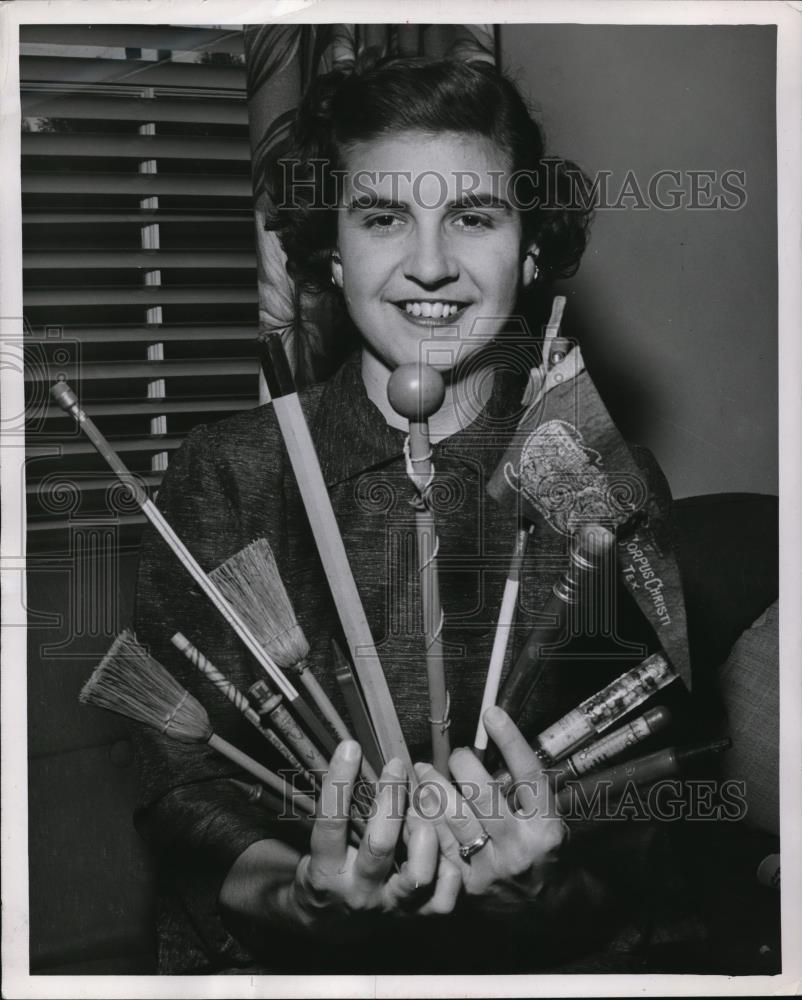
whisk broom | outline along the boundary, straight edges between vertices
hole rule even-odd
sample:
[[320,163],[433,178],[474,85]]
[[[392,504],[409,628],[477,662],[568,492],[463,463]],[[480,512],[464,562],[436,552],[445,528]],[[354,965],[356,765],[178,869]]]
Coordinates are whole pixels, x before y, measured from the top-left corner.
[[307,665],[309,645],[299,624],[280,574],[268,539],[260,538],[241,550],[211,572],[210,577],[247,625],[259,643],[282,670],[291,670],[296,673],[304,687],[340,740],[352,738],[347,726]]
[[205,709],[160,663],[150,656],[130,631],[125,630],[116,639],[81,691],[80,702],[105,709],[143,723],[180,742],[205,744],[241,767],[268,787],[297,804],[305,812],[311,815],[315,812],[315,800],[304,794],[299,794],[287,782],[215,733]]

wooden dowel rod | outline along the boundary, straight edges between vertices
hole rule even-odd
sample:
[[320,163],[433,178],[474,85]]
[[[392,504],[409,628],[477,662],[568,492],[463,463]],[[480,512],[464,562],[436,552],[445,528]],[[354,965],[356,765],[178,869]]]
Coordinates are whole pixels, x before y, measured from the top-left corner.
[[[433,513],[426,503],[415,512],[421,602],[429,698],[429,717],[433,762],[436,769],[446,777],[449,773],[450,740],[448,732],[449,705],[445,679],[442,640],[442,612],[436,556],[437,550],[437,536]],[[430,451],[428,423],[409,422],[409,453],[416,472],[428,479],[431,473]]]
[[308,666],[304,666],[299,675],[300,680],[310,697],[317,706],[323,716],[332,728],[340,741],[353,738],[345,722],[330,700],[317,679]]
[[532,529],[530,525],[517,531],[511,563],[506,581],[484,689],[474,742],[474,751],[481,760],[488,743],[488,735],[482,719],[485,711],[496,704],[500,682],[516,606],[520,583],[520,571],[530,534]]
[[397,757],[402,760],[412,782],[416,784],[417,779],[373,640],[318,461],[314,445],[295,391],[274,397],[273,406],[290,459],[325,573],[371,716],[384,761]]
[[268,769],[215,733],[212,733],[208,741],[209,746],[241,767],[267,786],[278,792],[293,804],[297,804],[306,814],[315,815],[315,803],[311,797],[294,789],[285,781]]

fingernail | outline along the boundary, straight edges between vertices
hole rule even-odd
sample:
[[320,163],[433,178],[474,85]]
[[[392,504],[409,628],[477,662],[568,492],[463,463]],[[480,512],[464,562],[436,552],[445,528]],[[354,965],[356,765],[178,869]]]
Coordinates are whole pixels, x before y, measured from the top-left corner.
[[492,724],[500,724],[507,718],[507,714],[498,706],[492,706],[486,710],[484,717],[486,723],[488,722]]
[[360,754],[360,746],[356,741],[350,740],[344,740],[339,747],[339,753],[343,760],[351,762],[357,759]]
[[414,763],[414,769],[418,777],[422,779],[428,774],[433,773],[435,770],[431,764],[422,762]]
[[401,759],[396,757],[391,759],[385,766],[385,772],[388,777],[395,778],[403,778],[405,775],[405,768]]
[[436,789],[430,784],[419,786],[417,801],[416,805],[421,816],[427,819],[431,819],[438,818],[441,813],[441,798],[439,793],[439,789]]

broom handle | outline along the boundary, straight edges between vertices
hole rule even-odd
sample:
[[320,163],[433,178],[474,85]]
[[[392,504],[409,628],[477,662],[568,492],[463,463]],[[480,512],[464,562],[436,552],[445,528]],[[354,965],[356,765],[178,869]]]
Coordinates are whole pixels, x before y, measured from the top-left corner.
[[[261,783],[252,784],[232,778],[230,783],[240,790],[247,798],[247,802],[258,804],[278,814],[284,811],[285,805],[281,797],[265,788]],[[313,822],[313,818],[305,813],[295,818],[309,830]]]
[[483,716],[486,710],[495,705],[510,635],[520,583],[520,572],[532,525],[518,530],[504,591],[486,679],[473,748],[476,755],[481,761],[488,744],[488,735],[483,722]]
[[353,739],[345,722],[339,714],[308,665],[305,662],[299,666],[299,678],[310,697],[317,706],[322,715],[326,719],[340,741]]
[[278,776],[221,737],[213,732],[208,741],[209,746],[241,767],[267,786],[279,792],[284,798],[288,798],[294,804],[298,804],[303,811],[310,815],[314,815],[315,809],[315,801],[305,794],[299,792]]
[[313,442],[303,413],[283,346],[279,335],[271,335],[263,343],[261,361],[273,402],[273,407],[289,456],[320,557],[374,726],[384,762],[397,757],[403,761],[413,787],[418,783],[391,696],[373,640],[322,474]]
[[237,709],[267,740],[293,768],[302,773],[305,778],[314,784],[313,777],[281,738],[272,730],[263,727],[258,714],[251,706],[244,694],[208,660],[201,651],[180,632],[176,632],[171,639],[173,645],[186,656]]
[[298,715],[327,749],[333,752],[335,744],[325,728],[300,697],[298,692],[268,654],[264,651],[251,631],[203,570],[149,497],[143,487],[131,473],[88,415],[81,408],[74,392],[66,382],[59,382],[51,388],[51,394],[57,403],[71,415],[115,474],[131,491],[142,511],[180,561],[195,582],[237,634],[249,651],[268,674],[281,692],[294,707]]
[[249,688],[249,695],[257,706],[259,718],[269,717],[271,723],[281,734],[308,768],[315,772],[318,780],[322,780],[328,769],[328,763],[309,738],[297,724],[283,703],[282,696],[270,690],[266,681],[259,680]]

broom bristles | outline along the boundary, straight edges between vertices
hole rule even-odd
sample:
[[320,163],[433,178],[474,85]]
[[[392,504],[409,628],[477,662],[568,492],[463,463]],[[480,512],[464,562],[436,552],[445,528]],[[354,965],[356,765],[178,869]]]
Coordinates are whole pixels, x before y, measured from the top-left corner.
[[211,724],[204,708],[187,690],[180,685],[164,667],[149,654],[130,631],[125,630],[116,639],[81,691],[79,697],[80,702],[105,709],[149,725],[172,738],[185,742],[207,742],[212,734]]
[[261,538],[253,542],[213,570],[209,576],[280,668],[291,669],[308,658],[309,645],[299,624],[282,580],[268,539]]

